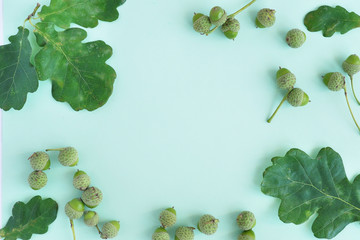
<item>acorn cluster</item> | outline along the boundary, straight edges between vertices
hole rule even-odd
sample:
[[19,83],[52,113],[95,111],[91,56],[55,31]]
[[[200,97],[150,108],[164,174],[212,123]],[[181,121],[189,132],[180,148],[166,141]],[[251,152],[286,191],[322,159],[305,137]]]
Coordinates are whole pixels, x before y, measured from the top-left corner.
[[[86,207],[92,209],[98,206],[103,199],[103,195],[100,189],[91,185],[90,177],[83,171],[77,170],[73,177],[73,186],[82,192],[81,197],[73,199],[65,204],[65,213],[70,220],[74,236],[75,237],[74,225],[73,220],[83,217],[85,225],[92,227],[96,227],[102,239],[109,239],[117,236],[120,226],[119,221],[114,220],[104,223],[101,230],[98,226],[99,222],[99,216],[97,212],[90,210],[85,210]],[[34,171],[28,176],[28,182],[31,188],[35,190],[38,190],[44,187],[47,183],[47,176],[44,171],[49,169],[51,164],[49,155],[44,151],[39,151],[32,154],[28,159],[32,168]],[[58,160],[61,165],[73,167],[77,165],[79,160],[78,151],[73,147],[63,147],[65,148],[51,149],[46,149],[46,151],[59,151]]]
[[114,220],[106,222],[103,226],[101,230],[98,226],[99,222],[99,216],[97,212],[90,210],[85,210],[86,207],[92,209],[98,206],[101,202],[103,198],[103,195],[100,189],[96,187],[90,185],[90,177],[84,171],[78,170],[73,177],[73,186],[78,190],[82,191],[81,198],[75,198],[68,202],[65,207],[65,213],[70,219],[73,228],[73,219],[79,219],[84,215],[84,222],[87,226],[92,227],[96,227],[102,239],[108,239],[116,237],[119,231],[120,227],[119,221]]
[[[224,35],[229,39],[234,40],[237,36],[240,29],[240,22],[234,17],[238,14],[247,8],[255,2],[255,0],[252,1],[237,11],[231,14],[227,14],[225,10],[219,6],[216,6],[211,9],[209,15],[207,15],[200,13],[195,13],[192,20],[193,24],[193,29],[197,32],[203,35],[208,35],[215,31],[219,26]],[[267,28],[271,27],[275,24],[276,18],[275,13],[277,12],[273,9],[269,8],[263,8],[258,11],[255,19],[255,23],[256,27],[261,28]],[[297,48],[301,47],[304,43],[306,39],[305,33],[299,29],[295,28],[288,31],[285,38],[286,43],[292,48]]]
[[[195,13],[193,17],[193,27],[195,31],[201,34],[205,34],[207,35],[217,28],[220,27],[225,36],[230,39],[235,39],[240,29],[240,25],[239,21],[232,16],[228,16],[225,10],[218,6],[214,6],[210,11],[209,16],[205,15],[201,13]],[[212,30],[210,30],[213,25],[216,27]]]

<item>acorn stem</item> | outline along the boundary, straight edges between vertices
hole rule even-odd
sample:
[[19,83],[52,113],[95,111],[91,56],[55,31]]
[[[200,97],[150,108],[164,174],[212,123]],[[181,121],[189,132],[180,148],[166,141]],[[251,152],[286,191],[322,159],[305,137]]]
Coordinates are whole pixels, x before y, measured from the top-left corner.
[[286,100],[289,92],[284,96],[284,97],[274,112],[271,116],[267,121],[269,123],[270,123],[278,111],[282,105]]
[[346,86],[344,88],[344,92],[346,100],[349,110],[354,122],[360,132],[360,128],[356,121],[352,111],[348,100]]
[[66,148],[59,148],[55,149],[47,149],[44,151],[61,151],[65,149]]
[[95,225],[96,229],[97,229],[99,234],[101,235],[102,233],[99,227],[97,226],[99,225]]
[[74,223],[72,219],[70,219],[70,223],[73,235],[73,239],[76,240],[75,231],[74,227]]
[[360,105],[360,103],[356,96],[354,89],[353,82],[353,76],[352,75],[348,75],[350,76],[351,84],[352,91],[355,98],[358,104]]
[[219,26],[217,26],[215,27],[208,32],[206,33],[206,37],[207,36],[216,30]]
[[228,18],[233,18],[238,14],[247,8],[255,2],[257,0],[253,0],[246,5],[234,13],[228,16],[227,18],[230,19]]

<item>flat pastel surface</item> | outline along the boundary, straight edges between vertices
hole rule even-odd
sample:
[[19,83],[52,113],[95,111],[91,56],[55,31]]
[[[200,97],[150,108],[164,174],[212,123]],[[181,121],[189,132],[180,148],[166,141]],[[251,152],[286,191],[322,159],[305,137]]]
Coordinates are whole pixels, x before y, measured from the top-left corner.
[[[59,214],[46,235],[36,235],[32,239],[72,240],[72,233],[64,211],[65,203],[81,194],[72,187],[72,177],[77,168],[86,171],[92,179],[92,183],[103,191],[103,203],[97,208],[101,221],[120,219],[121,228],[117,239],[150,239],[153,232],[159,225],[158,216],[162,209],[174,206],[178,213],[178,225],[195,226],[201,214],[209,213],[220,219],[219,230],[214,236],[206,236],[196,231],[195,239],[236,239],[240,232],[234,220],[242,210],[254,211],[258,223],[254,229],[257,239],[297,240],[314,239],[311,229],[312,217],[309,222],[299,225],[281,223],[277,215],[279,201],[263,194],[260,190],[263,170],[271,164],[270,158],[284,154],[292,147],[300,148],[314,157],[321,147],[330,146],[342,156],[348,177],[352,180],[359,172],[360,136],[349,114],[343,92],[329,92],[320,77],[328,72],[341,71],[341,63],[349,54],[360,54],[360,29],[353,30],[344,35],[336,34],[331,38],[324,38],[319,32],[309,33],[303,24],[305,14],[323,4],[334,6],[340,2],[332,0],[321,3],[310,1],[258,1],[237,17],[242,26],[236,41],[227,40],[219,30],[206,37],[196,33],[192,28],[192,17],[194,12],[206,13],[214,6],[219,4],[232,14],[248,1],[208,1],[128,0],[119,10],[120,18],[113,23],[101,22],[96,29],[89,29],[86,41],[103,40],[113,48],[114,55],[107,62],[117,71],[113,94],[105,106],[93,112],[74,112],[68,104],[57,102],[51,97],[51,81],[41,81],[38,91],[30,95],[22,111],[11,110],[3,113],[2,209],[3,226],[11,214],[11,209],[16,200],[27,201],[35,195],[54,198],[59,204]],[[79,151],[80,159],[78,166],[71,168],[62,167],[57,161],[57,153],[51,153],[52,165],[48,173],[49,182],[43,190],[35,191],[29,188],[26,177],[32,171],[27,159],[34,151],[74,145]],[[289,68],[297,77],[296,85],[307,92],[311,101],[306,107],[293,108],[286,102],[270,125],[266,121],[283,97],[284,92],[278,89],[275,83],[275,75],[279,66]],[[4,43],[8,43],[7,37],[13,34],[36,5],[36,1],[22,0],[4,1]],[[269,29],[255,28],[256,12],[265,7],[276,9],[277,22]],[[300,49],[292,49],[285,44],[286,31],[296,27],[306,32],[307,40]],[[75,221],[77,239],[99,239],[96,229],[87,228],[82,221]],[[359,224],[350,224],[334,240],[352,239],[360,234]],[[358,2],[346,0],[340,3],[346,9],[360,13]],[[349,99],[356,117],[360,118],[360,108],[349,91]],[[360,93],[359,76],[355,76],[355,87]],[[39,3],[48,5],[49,1],[40,0]],[[27,22],[27,28],[34,30]],[[172,239],[175,230],[171,228]]]

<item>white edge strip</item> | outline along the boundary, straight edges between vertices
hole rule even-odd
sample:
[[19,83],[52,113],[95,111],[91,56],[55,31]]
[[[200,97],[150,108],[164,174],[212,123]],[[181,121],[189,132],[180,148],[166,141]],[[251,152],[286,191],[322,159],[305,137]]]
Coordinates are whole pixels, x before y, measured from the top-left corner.
[[[0,108],[0,226],[2,226],[2,186],[2,111]],[[3,0],[0,0],[0,45],[3,45],[3,5]]]

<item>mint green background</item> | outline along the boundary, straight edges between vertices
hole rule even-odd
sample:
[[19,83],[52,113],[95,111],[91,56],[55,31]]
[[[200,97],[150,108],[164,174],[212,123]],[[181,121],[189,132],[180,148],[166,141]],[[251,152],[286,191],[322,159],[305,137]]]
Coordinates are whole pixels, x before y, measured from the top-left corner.
[[[292,147],[300,148],[314,157],[321,147],[329,146],[341,154],[349,179],[359,174],[360,137],[347,109],[344,94],[331,92],[322,84],[321,75],[331,71],[342,71],[341,63],[349,54],[360,53],[360,29],[326,39],[319,33],[308,33],[302,22],[305,14],[323,4],[335,6],[339,1],[280,1],[260,0],[236,18],[242,23],[239,35],[235,41],[227,40],[219,30],[207,37],[199,35],[192,30],[193,11],[206,13],[214,6],[219,4],[232,13],[249,1],[209,1],[130,0],[119,8],[120,18],[114,23],[101,22],[97,28],[88,30],[88,41],[101,39],[113,47],[114,55],[108,62],[118,72],[113,94],[105,106],[93,112],[74,112],[67,104],[56,102],[51,96],[51,85],[49,81],[41,82],[37,93],[29,94],[27,103],[21,111],[3,112],[2,212],[4,225],[10,215],[13,204],[18,200],[26,201],[36,194],[57,199],[60,213],[46,235],[37,235],[32,239],[72,239],[72,234],[63,209],[66,202],[80,195],[72,186],[72,176],[77,168],[88,172],[94,185],[102,189],[104,196],[103,202],[97,209],[103,221],[117,219],[121,221],[121,230],[117,239],[149,239],[158,225],[158,215],[163,208],[174,206],[178,213],[178,225],[195,226],[199,215],[210,213],[220,219],[220,228],[214,236],[205,236],[196,231],[196,239],[236,239],[240,232],[235,223],[236,215],[243,210],[252,210],[258,219],[254,229],[257,239],[297,240],[314,239],[310,228],[312,220],[299,226],[281,223],[277,215],[279,201],[261,193],[260,186],[263,172],[273,156],[283,155]],[[56,154],[51,154],[52,166],[48,172],[49,184],[40,191],[32,191],[27,184],[27,177],[31,170],[27,158],[35,151],[64,146],[75,146],[81,155],[79,165],[74,168],[63,168],[56,160]],[[312,100],[306,107],[294,108],[285,103],[271,124],[265,122],[281,100],[284,93],[277,89],[274,77],[279,66],[287,67],[297,75],[297,86],[305,90]],[[4,38],[16,33],[17,28],[32,10],[37,2],[22,0],[4,0]],[[255,29],[254,22],[257,11],[266,6],[277,10],[277,22],[271,29]],[[307,42],[299,49],[291,49],[285,44],[284,35],[292,28],[300,28],[307,33]],[[77,239],[99,239],[96,230],[87,228],[81,221],[75,221]],[[352,239],[360,234],[359,224],[350,224],[334,240]],[[360,13],[358,0],[341,2],[345,8]],[[349,93],[354,112],[360,122],[360,108]],[[356,90],[360,89],[359,76],[356,76]],[[39,1],[46,5],[50,1]]]

